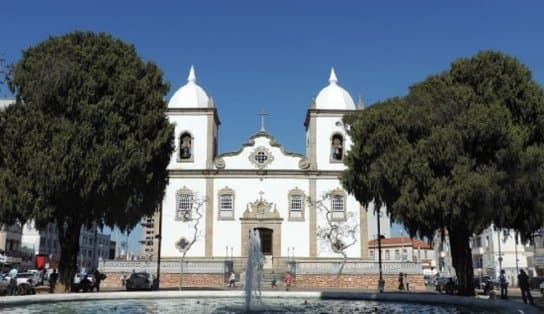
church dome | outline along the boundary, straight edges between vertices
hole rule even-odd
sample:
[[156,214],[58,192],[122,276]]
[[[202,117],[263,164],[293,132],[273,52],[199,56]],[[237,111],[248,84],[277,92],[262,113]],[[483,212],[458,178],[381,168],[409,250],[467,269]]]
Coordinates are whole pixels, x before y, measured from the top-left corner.
[[353,100],[349,93],[344,89],[337,84],[337,78],[334,69],[332,67],[329,79],[329,85],[322,89],[319,93],[315,101],[315,109],[325,109],[348,110],[355,110],[355,105]]
[[204,108],[213,107],[213,103],[210,99],[207,94],[200,86],[196,84],[196,77],[193,65],[191,66],[187,81],[187,83],[176,91],[170,100],[168,104],[168,108]]

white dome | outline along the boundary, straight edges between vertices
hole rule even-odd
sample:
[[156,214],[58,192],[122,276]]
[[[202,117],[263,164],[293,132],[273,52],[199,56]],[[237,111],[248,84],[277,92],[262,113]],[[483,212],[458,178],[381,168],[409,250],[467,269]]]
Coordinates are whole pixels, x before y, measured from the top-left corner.
[[188,82],[183,86],[176,91],[170,100],[168,104],[168,108],[204,108],[213,107],[213,104],[207,94],[200,86],[196,84],[196,77],[195,72],[193,66],[191,66],[188,78]]
[[329,85],[321,90],[318,95],[315,101],[315,109],[325,109],[348,110],[355,110],[355,105],[353,100],[349,93],[344,89],[337,84],[337,78],[333,67],[331,70],[329,81]]

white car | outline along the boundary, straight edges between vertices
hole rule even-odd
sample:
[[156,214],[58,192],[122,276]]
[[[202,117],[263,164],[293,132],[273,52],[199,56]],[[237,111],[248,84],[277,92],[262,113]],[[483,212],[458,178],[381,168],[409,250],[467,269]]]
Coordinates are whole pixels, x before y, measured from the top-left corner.
[[[17,288],[17,294],[19,295],[36,294],[35,287],[38,282],[37,274],[33,273],[25,272],[27,273],[18,273],[15,278],[16,278]],[[11,277],[5,276],[2,281],[9,284]]]

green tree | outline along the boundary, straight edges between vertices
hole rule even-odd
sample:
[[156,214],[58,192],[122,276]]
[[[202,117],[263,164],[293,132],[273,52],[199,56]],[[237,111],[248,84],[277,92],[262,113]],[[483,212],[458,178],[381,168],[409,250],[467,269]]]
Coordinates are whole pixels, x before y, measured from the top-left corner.
[[155,64],[142,62],[134,47],[108,35],[89,32],[74,32],[63,36],[50,38],[39,44],[24,51],[22,59],[15,65],[9,83],[17,102],[0,113],[0,221],[7,224],[33,220],[39,229],[52,222],[58,225],[61,249],[60,268],[61,280],[69,287],[76,267],[81,226],[97,224],[128,230],[135,226],[143,215],[152,215],[163,196],[167,178],[166,168],[173,150],[173,127],[165,117],[166,105],[164,97],[169,87],[163,80],[162,73]]
[[344,186],[362,203],[376,202],[377,206],[386,205],[393,220],[404,224],[412,236],[417,235],[431,237],[438,231],[448,231],[453,262],[460,284],[460,295],[474,295],[472,261],[469,240],[472,235],[480,232],[492,223],[501,228],[513,228],[526,239],[544,223],[544,98],[542,88],[533,81],[529,70],[513,58],[497,52],[487,51],[478,54],[470,59],[460,59],[453,62],[449,70],[433,76],[411,87],[408,95],[379,103],[356,115],[347,117],[348,132],[354,143],[346,158],[347,169],[342,178]]

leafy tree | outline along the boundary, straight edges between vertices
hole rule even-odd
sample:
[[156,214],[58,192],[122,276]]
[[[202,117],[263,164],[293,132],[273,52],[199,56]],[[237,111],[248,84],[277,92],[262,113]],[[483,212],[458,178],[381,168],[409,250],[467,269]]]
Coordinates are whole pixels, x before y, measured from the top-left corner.
[[0,55],[0,97],[3,97],[4,92],[7,91],[6,84],[7,86],[7,79],[9,78],[11,71],[11,67],[4,56]]
[[61,279],[68,289],[75,270],[79,247],[80,230],[83,225],[116,226],[125,231],[136,225],[144,215],[151,215],[162,198],[167,180],[167,165],[173,149],[173,127],[165,118],[166,105],[164,99],[169,86],[163,82],[162,73],[155,64],[142,62],[134,47],[108,35],[89,32],[75,32],[58,37],[52,37],[24,51],[22,59],[14,66],[12,76],[9,80],[10,87],[16,96],[16,103],[0,113],[0,222],[8,224],[33,220],[39,229],[51,222],[57,223],[61,248],[60,269]]
[[469,238],[493,223],[499,227],[512,228],[526,238],[544,223],[544,92],[533,80],[529,70],[515,59],[499,52],[487,51],[478,54],[470,59],[459,59],[453,62],[449,70],[433,76],[411,87],[408,96],[390,99],[375,105],[357,115],[345,118],[354,144],[346,159],[347,169],[342,176],[343,184],[360,202],[369,203],[374,200],[377,206],[386,205],[393,220],[403,223],[413,237],[417,234],[431,238],[436,231],[448,232],[453,262],[460,284],[460,295],[474,295],[472,262]]

